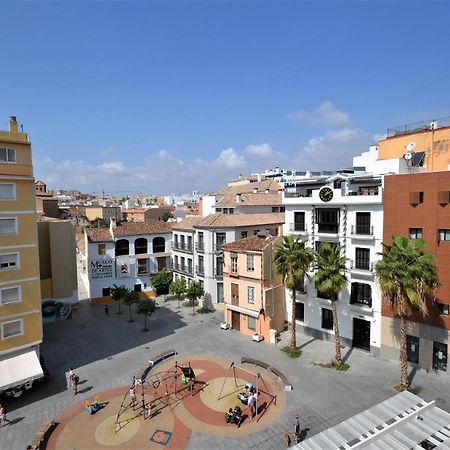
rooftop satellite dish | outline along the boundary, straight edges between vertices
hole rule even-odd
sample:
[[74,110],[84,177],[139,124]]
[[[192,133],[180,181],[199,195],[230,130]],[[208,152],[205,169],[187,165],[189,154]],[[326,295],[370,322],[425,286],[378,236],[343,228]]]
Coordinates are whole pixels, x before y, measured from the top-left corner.
[[408,161],[412,159],[413,155],[413,152],[409,152],[407,151],[404,155],[404,159]]
[[416,147],[416,143],[415,142],[411,142],[406,145],[406,152],[410,153],[414,151]]

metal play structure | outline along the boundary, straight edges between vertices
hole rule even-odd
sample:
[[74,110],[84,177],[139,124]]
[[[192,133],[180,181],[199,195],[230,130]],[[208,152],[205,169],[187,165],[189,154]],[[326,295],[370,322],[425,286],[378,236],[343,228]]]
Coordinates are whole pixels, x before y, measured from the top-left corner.
[[150,418],[158,414],[163,409],[167,407],[173,408],[188,395],[194,395],[205,387],[205,383],[196,380],[195,373],[190,364],[181,366],[176,361],[173,369],[152,374],[144,380],[135,380],[134,384],[126,393],[119,408],[115,424],[115,434],[133,420],[141,416],[145,419]]
[[[226,380],[229,378],[231,369],[233,372],[233,376],[236,388],[240,386],[237,384],[236,370],[238,370],[251,375],[255,377],[255,381],[254,385],[257,393],[258,393],[258,399],[256,403],[255,410],[255,417],[257,417],[256,421],[258,422],[259,420],[264,414],[272,403],[276,406],[276,398],[277,396],[270,393],[264,380],[261,376],[259,372],[255,373],[247,369],[240,367],[236,366],[234,362],[231,362],[226,374],[221,388],[218,396],[218,400],[219,400],[231,394],[223,395],[222,397],[222,393],[225,386]],[[258,416],[258,411],[260,398],[259,395],[261,393],[265,394],[271,399],[260,416]],[[261,389],[261,385],[264,389],[266,390]]]

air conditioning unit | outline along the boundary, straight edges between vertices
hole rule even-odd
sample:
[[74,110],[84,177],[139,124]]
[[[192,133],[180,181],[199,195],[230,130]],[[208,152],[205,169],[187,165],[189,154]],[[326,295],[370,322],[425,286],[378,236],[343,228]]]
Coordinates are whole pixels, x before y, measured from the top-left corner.
[[254,335],[253,333],[252,340],[256,342],[260,342],[264,340],[264,338],[261,334],[255,333]]

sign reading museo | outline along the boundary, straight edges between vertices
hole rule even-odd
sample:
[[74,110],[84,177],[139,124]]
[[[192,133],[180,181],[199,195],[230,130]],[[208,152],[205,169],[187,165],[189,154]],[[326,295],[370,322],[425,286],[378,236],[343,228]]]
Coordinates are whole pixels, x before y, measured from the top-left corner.
[[113,278],[113,274],[114,260],[112,259],[106,259],[103,260],[90,261],[91,279]]

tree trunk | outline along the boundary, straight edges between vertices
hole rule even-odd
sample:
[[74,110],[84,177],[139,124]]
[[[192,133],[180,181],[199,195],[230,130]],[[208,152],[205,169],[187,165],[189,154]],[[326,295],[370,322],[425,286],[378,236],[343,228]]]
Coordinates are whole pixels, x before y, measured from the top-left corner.
[[147,314],[144,314],[144,330],[142,331],[148,331],[147,326]]
[[120,315],[121,313],[121,302],[119,299],[118,304],[118,313],[116,314]]
[[404,316],[400,316],[400,355],[401,377],[401,388],[406,390],[409,386],[408,373],[407,350],[407,337],[406,328],[407,324]]
[[332,299],[332,307],[333,321],[333,325],[335,336],[335,362],[336,366],[340,366],[342,363],[341,350],[340,341],[339,326],[338,322],[337,309],[336,300]]
[[195,312],[195,299],[192,299],[192,305],[193,311],[192,313],[194,316]]
[[129,322],[133,322],[132,317],[131,309],[131,305],[129,305],[129,311],[130,317]]
[[293,349],[297,348],[296,347],[296,322],[295,318],[296,308],[296,290],[292,288],[292,308],[291,315],[292,313],[291,322],[291,338],[290,347]]

